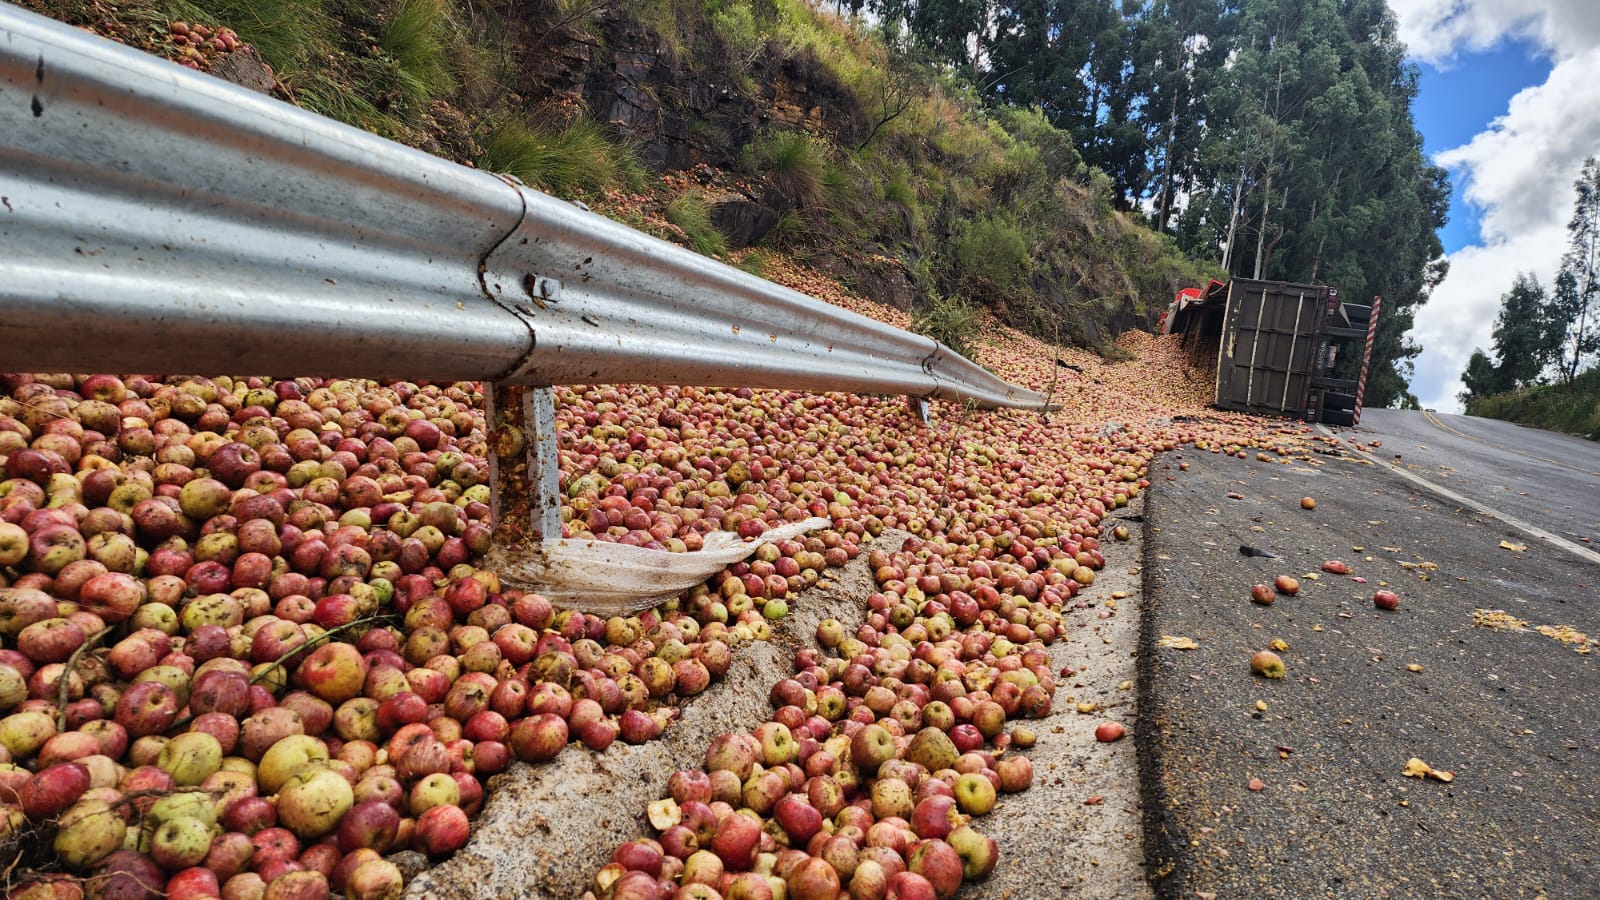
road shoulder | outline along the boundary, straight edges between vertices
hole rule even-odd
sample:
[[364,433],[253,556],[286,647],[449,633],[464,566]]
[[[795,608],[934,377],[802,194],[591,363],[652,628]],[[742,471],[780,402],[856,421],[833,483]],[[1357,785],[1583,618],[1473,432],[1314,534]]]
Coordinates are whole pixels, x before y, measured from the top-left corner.
[[[1600,570],[1548,548],[1503,549],[1531,544],[1493,519],[1440,502],[1387,472],[1347,461],[1264,463],[1189,451],[1157,459],[1146,509],[1145,614],[1141,630],[1139,742],[1147,857],[1158,896],[1576,896],[1593,890],[1600,852],[1600,799],[1590,777],[1600,766],[1595,730],[1597,655],[1588,636],[1600,636],[1600,615],[1593,604]],[[1302,592],[1264,607],[1250,602],[1250,586],[1280,574],[1301,578]],[[1249,673],[1249,656],[1281,639],[1288,677],[1272,682]],[[1456,776],[1450,783],[1401,774],[1413,756]],[[1399,611],[1376,611],[1370,597],[1382,585],[1401,594]],[[1330,558],[1350,563],[1350,577],[1319,572]],[[1192,651],[1162,646],[1165,637],[1193,640]],[[1241,544],[1281,557],[1244,556]],[[1320,501],[1312,512],[1298,506],[1306,494]]]

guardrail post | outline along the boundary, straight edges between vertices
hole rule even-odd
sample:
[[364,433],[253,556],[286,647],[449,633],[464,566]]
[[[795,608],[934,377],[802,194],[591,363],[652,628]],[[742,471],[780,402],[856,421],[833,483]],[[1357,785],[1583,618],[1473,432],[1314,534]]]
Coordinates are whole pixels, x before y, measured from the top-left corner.
[[907,401],[910,412],[925,426],[930,424],[930,403],[926,397],[907,395]]
[[489,427],[489,455],[492,515],[495,545],[505,550],[528,549],[559,540],[562,536],[560,509],[559,462],[553,387],[496,382],[489,390],[486,410]]

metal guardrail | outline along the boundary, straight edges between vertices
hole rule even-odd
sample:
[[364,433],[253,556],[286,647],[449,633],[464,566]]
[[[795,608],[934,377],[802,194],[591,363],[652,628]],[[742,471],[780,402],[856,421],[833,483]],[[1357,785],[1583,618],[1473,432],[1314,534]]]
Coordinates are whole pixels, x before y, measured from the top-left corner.
[[1007,383],[936,342],[815,300],[496,176],[454,164],[0,3],[0,369],[29,371],[189,371],[510,381],[535,385],[628,382],[879,392],[972,401],[983,407],[1045,408],[1046,397]]

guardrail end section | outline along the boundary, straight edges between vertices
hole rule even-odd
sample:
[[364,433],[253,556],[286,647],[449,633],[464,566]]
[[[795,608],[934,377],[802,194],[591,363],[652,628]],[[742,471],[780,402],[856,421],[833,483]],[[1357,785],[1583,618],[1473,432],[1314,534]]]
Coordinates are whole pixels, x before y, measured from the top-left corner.
[[561,539],[559,464],[553,387],[495,382],[489,392],[488,403],[490,481],[494,544],[499,551],[532,550]]

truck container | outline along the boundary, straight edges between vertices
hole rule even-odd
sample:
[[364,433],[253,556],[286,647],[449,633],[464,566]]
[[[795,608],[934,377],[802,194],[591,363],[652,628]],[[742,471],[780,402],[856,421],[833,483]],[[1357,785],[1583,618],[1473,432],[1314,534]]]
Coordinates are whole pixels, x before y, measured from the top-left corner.
[[1215,405],[1221,409],[1298,418],[1308,421],[1349,426],[1355,420],[1363,339],[1367,337],[1372,307],[1342,302],[1336,290],[1327,286],[1234,278],[1226,284],[1214,281],[1206,288],[1181,293],[1162,321],[1162,331],[1179,334],[1194,358],[1215,358]]

